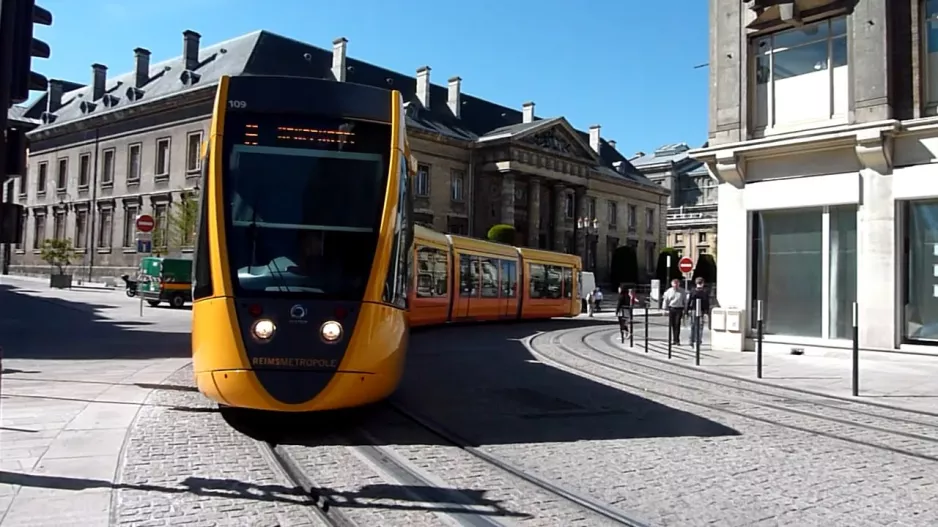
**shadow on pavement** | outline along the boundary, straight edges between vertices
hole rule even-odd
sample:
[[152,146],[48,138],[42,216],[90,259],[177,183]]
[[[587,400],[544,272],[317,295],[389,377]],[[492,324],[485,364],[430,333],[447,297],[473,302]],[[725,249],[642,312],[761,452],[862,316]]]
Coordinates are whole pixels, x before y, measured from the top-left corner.
[[[540,332],[560,330],[608,323],[577,319],[514,324],[451,326],[413,332],[404,379],[392,402],[460,436],[476,446],[484,445],[689,436],[710,437],[740,435],[737,431],[718,423],[541,363],[528,352],[523,340]],[[321,444],[332,441],[346,442],[356,434],[343,435],[342,439],[331,439],[326,432],[347,432],[364,423],[371,437],[383,444],[449,444],[446,440],[430,433],[395,411],[381,404],[364,410],[304,416],[252,416],[249,426],[242,412],[223,413],[229,423],[248,435],[287,444]]]
[[[14,286],[0,284],[0,346],[3,350],[3,358],[91,360],[110,359],[145,359],[171,357],[186,357],[191,355],[190,333],[172,333],[164,331],[149,331],[145,328],[154,324],[150,321],[130,321],[109,319],[102,315],[103,311],[114,310],[113,306],[85,303],[45,297],[38,297],[17,293]],[[4,373],[38,373],[34,372],[4,371]]]
[[[172,494],[191,494],[199,496],[308,505],[310,496],[300,489],[277,485],[258,485],[231,479],[188,477],[175,487],[151,484],[117,483],[102,480],[0,471],[0,484],[5,484],[36,488],[76,491],[88,489],[106,488],[118,490],[151,491]],[[484,498],[485,491],[474,489],[447,489],[421,486],[374,484],[364,486],[353,492],[335,490],[327,487],[314,488],[314,498],[325,498],[335,508],[359,508],[407,511],[424,511],[431,510],[444,513],[466,513],[465,509],[460,507],[446,508],[447,504],[453,505],[464,503],[467,496],[484,509],[477,509],[475,513],[495,516],[528,518],[526,514],[516,513],[502,507],[499,501]],[[414,501],[414,505],[400,505],[376,503],[372,500]]]

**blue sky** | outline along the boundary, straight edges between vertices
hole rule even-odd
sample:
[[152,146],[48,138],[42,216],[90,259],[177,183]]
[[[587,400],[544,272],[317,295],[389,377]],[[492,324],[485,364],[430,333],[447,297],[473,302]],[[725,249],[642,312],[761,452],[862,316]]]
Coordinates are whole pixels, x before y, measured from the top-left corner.
[[50,77],[90,83],[92,62],[106,64],[114,75],[132,70],[134,47],[149,48],[155,62],[181,54],[183,29],[199,31],[205,44],[216,43],[261,28],[328,49],[336,36],[349,38],[349,56],[412,75],[422,65],[432,66],[431,81],[442,85],[452,75],[462,76],[464,92],[520,109],[522,102],[534,100],[539,117],[563,115],[579,129],[600,123],[603,137],[616,140],[623,154],[651,150],[665,143],[686,142],[695,147],[706,140],[708,68],[693,68],[708,61],[708,9],[705,0],[640,1],[634,0],[475,0],[469,3],[421,0],[157,0],[146,2],[127,0],[38,0],[54,17],[53,26],[36,34],[51,45],[52,59],[34,61],[34,69]]

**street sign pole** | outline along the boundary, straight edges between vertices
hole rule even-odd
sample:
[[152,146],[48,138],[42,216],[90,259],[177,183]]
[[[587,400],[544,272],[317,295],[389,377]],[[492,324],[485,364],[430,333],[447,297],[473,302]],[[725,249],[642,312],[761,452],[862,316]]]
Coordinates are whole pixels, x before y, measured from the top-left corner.
[[139,297],[139,316],[143,318],[143,305],[144,303],[143,292],[140,287],[144,275],[141,268],[143,256],[152,253],[152,231],[155,226],[155,222],[152,216],[145,214],[140,214],[135,220],[136,231],[137,266],[137,293]]

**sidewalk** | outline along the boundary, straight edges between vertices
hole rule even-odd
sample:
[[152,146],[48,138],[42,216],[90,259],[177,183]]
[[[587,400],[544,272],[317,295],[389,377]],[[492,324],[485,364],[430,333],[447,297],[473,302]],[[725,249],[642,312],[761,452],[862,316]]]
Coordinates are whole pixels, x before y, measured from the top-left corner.
[[[73,279],[72,289],[84,289],[114,291],[119,290],[118,286],[114,284],[103,282],[85,280],[81,277],[75,276]],[[0,275],[0,284],[5,278],[14,282],[24,282],[35,283],[37,287],[44,286],[49,289],[49,276],[38,276],[16,275]]]
[[[711,351],[706,335],[701,350],[701,367],[694,366],[694,349],[686,345],[673,347],[671,361],[667,357],[667,335],[649,342],[648,356],[640,338],[635,339],[635,347],[614,343],[631,352],[663,362],[671,362],[720,374],[767,384],[811,391],[841,397],[852,397],[852,356],[849,350],[825,351],[823,355],[793,355],[779,351],[763,351],[763,379],[756,378],[756,352]],[[933,358],[913,355],[860,351],[859,400],[908,409],[938,413],[938,357]]]

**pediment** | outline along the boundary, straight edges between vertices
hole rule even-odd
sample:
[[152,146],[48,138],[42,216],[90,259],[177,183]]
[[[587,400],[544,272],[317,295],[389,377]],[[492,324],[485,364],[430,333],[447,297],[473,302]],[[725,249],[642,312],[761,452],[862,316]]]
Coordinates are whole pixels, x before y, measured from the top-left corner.
[[512,142],[523,144],[552,153],[574,158],[596,164],[599,160],[597,155],[570,125],[565,119],[559,118],[556,122],[548,126],[538,127],[512,138]]

